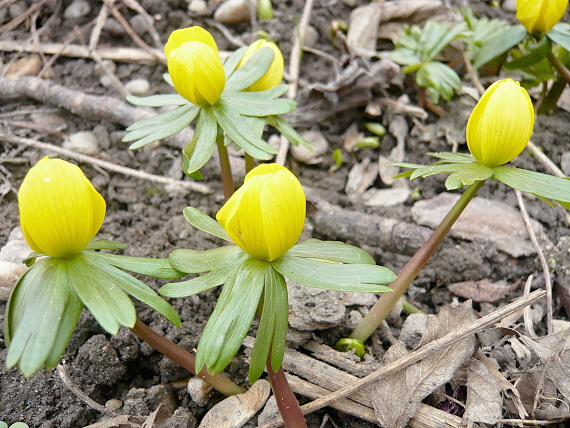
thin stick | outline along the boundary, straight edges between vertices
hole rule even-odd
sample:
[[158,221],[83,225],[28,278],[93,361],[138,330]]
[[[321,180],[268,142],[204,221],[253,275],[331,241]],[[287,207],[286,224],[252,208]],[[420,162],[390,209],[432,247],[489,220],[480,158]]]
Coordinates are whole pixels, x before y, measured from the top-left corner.
[[118,10],[114,4],[114,0],[103,0],[103,1],[113,15],[121,25],[136,44],[145,51],[156,58],[160,62],[166,65],[166,58],[162,51],[157,50],[152,48],[142,40],[125,19]]
[[477,181],[468,187],[428,239],[401,270],[396,280],[390,286],[393,292],[383,293],[368,313],[360,322],[349,337],[352,339],[357,339],[365,342],[386,317],[392,308],[401,297],[437,249],[455,222],[479,189],[484,183],[484,181]]
[[92,399],[75,384],[67,372],[67,369],[65,363],[61,363],[57,365],[57,371],[60,378],[66,387],[73,393],[82,401],[89,407],[94,410],[101,413],[112,417],[116,417],[120,415],[120,414],[98,403]]
[[[528,335],[533,340],[537,338],[534,328],[532,319],[531,306],[526,306],[523,311],[523,315],[524,325]],[[533,277],[532,273],[527,279],[526,283],[523,291],[524,295],[528,295],[530,293]]]
[[128,7],[142,15],[145,20],[147,27],[148,32],[153,40],[153,42],[158,50],[162,51],[164,47],[159,35],[154,26],[154,21],[152,17],[148,13],[136,0],[123,0],[123,3],[127,5]]
[[[37,53],[42,52],[45,54],[56,54],[61,56],[87,58],[91,57],[88,47],[84,46],[64,43],[43,43],[38,46],[22,46],[22,41],[0,40],[0,51],[11,52],[16,52]],[[96,52],[104,59],[108,59],[116,61],[133,62],[151,64],[151,65],[161,61],[155,55],[138,48],[120,47],[100,47]]]
[[[308,414],[324,407],[337,400],[348,396],[357,390],[361,390],[379,379],[397,372],[422,359],[437,352],[445,349],[457,342],[471,335],[479,332],[493,325],[500,320],[539,300],[547,295],[545,290],[537,290],[527,296],[520,297],[513,302],[501,308],[458,330],[448,334],[441,338],[427,344],[394,362],[387,365],[367,376],[359,380],[353,384],[338,390],[301,407],[304,414]],[[281,426],[283,422],[278,419],[273,419],[259,428],[270,428]]]
[[11,20],[11,21],[1,27],[0,28],[0,35],[16,27],[23,22],[31,15],[37,10],[40,10],[42,5],[48,0],[42,0],[35,3],[30,6],[25,12]]
[[46,151],[50,151],[77,161],[95,165],[104,169],[125,175],[162,184],[178,186],[204,194],[209,194],[213,192],[209,187],[202,184],[189,181],[184,181],[156,175],[118,165],[89,156],[74,152],[60,147],[30,139],[3,133],[0,132],[0,140],[4,141],[8,143],[24,145],[34,147]]
[[266,367],[273,392],[275,396],[277,405],[282,418],[287,428],[306,428],[308,427],[298,402],[288,382],[282,366],[277,372],[273,371],[271,363],[271,351],[268,356]]
[[[294,99],[297,95],[303,42],[305,38],[313,6],[313,0],[306,0],[303,10],[297,36],[294,44],[291,50],[289,61],[289,81],[288,98]],[[282,135],[279,149],[275,161],[277,164],[284,165],[286,160],[287,155],[289,148],[289,141]]]
[[233,194],[235,190],[234,184],[229,157],[227,149],[225,145],[223,136],[217,138],[216,144],[218,149],[221,172],[222,181],[224,193],[224,198],[226,202]]
[[515,189],[515,193],[524,222],[532,243],[536,250],[538,255],[545,278],[545,284],[547,300],[547,319],[548,333],[553,334],[553,309],[552,286],[550,271],[549,267],[541,247],[540,246],[531,224],[530,219],[523,200],[520,190]]
[[139,337],[151,346],[181,366],[190,371],[216,389],[226,395],[233,395],[245,392],[243,388],[239,386],[226,377],[223,373],[212,375],[205,368],[198,374],[196,374],[195,361],[195,356],[154,331],[141,321],[137,319],[136,323],[131,330]]

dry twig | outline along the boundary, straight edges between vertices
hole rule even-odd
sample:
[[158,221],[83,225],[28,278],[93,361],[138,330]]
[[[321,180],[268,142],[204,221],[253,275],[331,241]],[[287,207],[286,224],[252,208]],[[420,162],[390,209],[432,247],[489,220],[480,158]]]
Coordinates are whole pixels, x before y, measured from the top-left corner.
[[0,132],[0,140],[14,144],[21,144],[34,147],[46,151],[51,151],[80,162],[88,163],[102,168],[111,171],[121,174],[166,185],[178,186],[186,189],[204,194],[209,194],[213,192],[208,186],[190,181],[184,181],[156,175],[118,165],[89,156],[74,152],[60,147],[30,139],[11,135]]
[[548,333],[553,334],[553,310],[552,287],[552,283],[550,273],[550,269],[547,262],[541,247],[539,244],[535,233],[530,222],[530,218],[526,209],[520,190],[515,189],[515,193],[523,219],[532,242],[537,252],[545,278],[545,282],[547,305],[547,319]]
[[[457,341],[479,332],[493,325],[498,321],[507,316],[527,306],[544,297],[546,293],[544,290],[537,290],[527,296],[520,297],[510,304],[493,312],[470,324],[437,340],[431,342],[402,358],[385,366],[353,384],[343,388],[303,406],[302,409],[304,414],[311,413],[335,401],[346,397],[383,377],[394,373],[434,353],[453,345]],[[282,422],[280,418],[276,418],[263,425],[262,428],[269,428],[281,426]]]
[[[290,99],[294,99],[297,95],[300,70],[301,53],[303,42],[306,36],[307,29],[312,11],[313,5],[313,0],[306,0],[299,26],[296,30],[298,31],[294,44],[291,50],[289,61],[289,87],[287,95]],[[275,161],[277,164],[284,165],[289,147],[289,141],[282,135],[279,149]]]

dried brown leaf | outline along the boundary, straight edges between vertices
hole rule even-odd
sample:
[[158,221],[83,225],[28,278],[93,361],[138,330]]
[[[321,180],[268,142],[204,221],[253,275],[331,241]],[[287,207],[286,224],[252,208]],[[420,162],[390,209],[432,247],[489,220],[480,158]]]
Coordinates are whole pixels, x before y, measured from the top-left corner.
[[483,363],[477,360],[472,360],[468,369],[467,396],[466,406],[463,420],[469,424],[478,422],[491,424],[495,424],[502,414],[502,407],[503,401],[501,393],[502,387]]
[[269,382],[263,379],[260,379],[252,385],[250,389],[244,393],[231,396],[217,404],[205,415],[198,428],[206,428],[210,427],[223,428],[238,428],[242,426],[262,407],[269,397],[270,389]]
[[464,281],[448,285],[448,290],[455,295],[465,298],[471,299],[477,302],[495,302],[507,296],[512,289],[512,286],[508,285],[505,281],[500,281],[493,283],[487,279],[485,279],[478,281]]
[[[475,350],[477,342],[474,336],[470,336],[439,352],[390,376],[381,379],[373,386],[374,390],[373,404],[379,423],[385,428],[403,428],[411,417],[415,414],[422,400],[437,388],[449,381],[457,369],[463,365]],[[475,321],[477,317],[469,301],[454,307],[450,305],[443,307],[439,315],[428,317],[425,334],[421,341],[420,346],[440,338]],[[399,344],[390,347],[385,356],[385,363],[396,360],[406,355],[405,345]]]

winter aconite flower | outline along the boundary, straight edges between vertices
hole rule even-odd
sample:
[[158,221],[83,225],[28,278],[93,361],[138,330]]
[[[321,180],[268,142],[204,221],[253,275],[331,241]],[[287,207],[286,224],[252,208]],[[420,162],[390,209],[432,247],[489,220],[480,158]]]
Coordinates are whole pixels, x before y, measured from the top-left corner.
[[544,34],[551,30],[561,19],[568,5],[568,0],[517,0],[516,5],[517,9],[516,16],[518,20],[526,29],[530,34]]
[[493,167],[505,164],[520,154],[526,146],[532,133],[534,124],[534,111],[532,103],[527,91],[516,82],[511,79],[504,79],[494,83],[484,93],[474,109],[468,121],[466,132],[467,143],[470,151],[479,164],[486,166]]
[[201,107],[212,105],[218,100],[225,86],[226,78],[215,41],[211,34],[201,27],[195,26],[174,31],[170,36],[165,47],[165,54],[167,59],[169,72],[174,86],[179,94],[194,104]]
[[264,260],[271,261],[281,256],[286,252],[296,243],[300,236],[303,228],[306,211],[306,202],[304,192],[297,178],[285,167],[275,164],[265,164],[257,167],[248,173],[245,179],[244,184],[226,203],[217,214],[216,218],[232,239],[240,248],[253,257]]
[[105,201],[77,166],[62,160],[45,157],[29,170],[20,188],[18,197],[21,227],[26,240],[32,249],[36,252],[58,258],[71,258],[81,253],[101,227],[106,211]]
[[24,261],[29,268],[13,289],[5,312],[4,329],[7,348],[6,367],[16,366],[26,376],[31,376],[43,366],[50,369],[57,365],[77,324],[84,307],[88,309],[100,326],[110,334],[117,334],[121,326],[133,328],[137,320],[135,307],[127,293],[158,311],[176,325],[181,325],[177,312],[152,289],[123,270],[155,277],[171,279],[181,277],[182,273],[172,268],[168,260],[124,256],[96,250],[115,250],[127,248],[123,243],[94,237],[101,227],[106,211],[105,201],[77,166],[62,160],[45,157],[29,170],[19,190],[18,199],[21,226],[25,239],[35,252]]
[[170,297],[190,296],[223,284],[219,299],[205,327],[197,348],[195,368],[198,372],[205,366],[210,373],[218,373],[226,367],[239,349],[250,328],[255,315],[259,315],[259,323],[250,362],[249,379],[252,384],[260,377],[267,363],[276,372],[280,367],[284,356],[289,307],[286,278],[301,285],[336,291],[381,292],[392,291],[385,284],[393,282],[396,277],[392,271],[376,264],[373,258],[364,251],[341,242],[330,242],[312,239],[296,244],[303,229],[306,210],[304,192],[297,178],[285,167],[275,164],[263,164],[250,171],[245,178],[244,183],[219,211],[215,220],[193,207],[184,208],[184,216],[189,223],[198,229],[236,245],[227,245],[204,251],[178,249],[169,255],[169,263],[176,271],[202,275],[185,281],[166,284],[159,290],[162,295]]
[[239,66],[241,66],[248,61],[255,52],[264,47],[270,48],[274,52],[274,57],[269,69],[257,82],[245,89],[245,91],[263,91],[271,89],[280,84],[283,78],[284,68],[284,62],[282,54],[279,48],[273,43],[262,40],[258,40],[249,46],[240,62]]

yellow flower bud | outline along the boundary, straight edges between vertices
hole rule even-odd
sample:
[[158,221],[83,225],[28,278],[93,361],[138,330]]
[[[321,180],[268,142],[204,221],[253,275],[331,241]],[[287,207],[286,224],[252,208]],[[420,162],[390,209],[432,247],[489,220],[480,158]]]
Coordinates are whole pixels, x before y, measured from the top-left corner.
[[219,223],[224,227],[228,234],[237,245],[251,256],[264,260],[271,261],[279,257],[289,250],[298,241],[303,228],[306,211],[306,201],[304,192],[298,179],[285,167],[275,164],[262,164],[251,171],[246,175],[243,186],[239,188],[220,210],[216,217]]
[[266,74],[259,79],[256,83],[245,89],[245,91],[262,91],[271,89],[280,84],[283,78],[284,68],[284,62],[282,54],[278,47],[273,43],[262,40],[258,40],[249,46],[239,64],[238,67],[242,66],[246,62],[247,62],[256,51],[263,47],[269,47],[274,53],[274,58]]
[[568,5],[569,0],[517,0],[516,5],[517,9],[516,16],[518,20],[527,30],[530,34],[544,34],[551,30],[561,19]]
[[105,201],[85,176],[79,167],[60,159],[50,159],[44,156],[27,174],[19,190],[18,198],[21,227],[25,238],[33,251],[59,258],[71,258],[81,253],[101,227],[106,211]]
[[493,83],[484,93],[472,112],[467,123],[466,134],[467,143],[471,153],[480,164],[490,167],[498,166],[509,162],[521,153],[527,145],[533,130],[534,122],[534,109],[527,91],[516,82],[511,79],[505,79]]
[[225,87],[226,77],[219,55],[217,46],[211,34],[201,27],[196,26],[177,30],[171,34],[165,47],[165,53],[167,60],[169,72],[176,91],[182,96],[194,104],[201,107],[215,104]]

